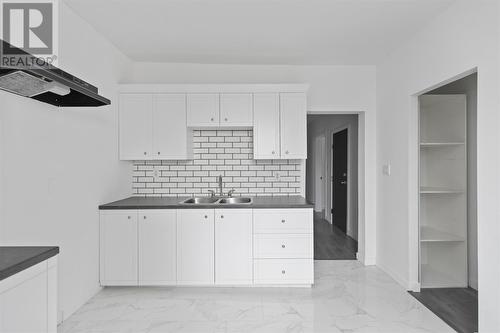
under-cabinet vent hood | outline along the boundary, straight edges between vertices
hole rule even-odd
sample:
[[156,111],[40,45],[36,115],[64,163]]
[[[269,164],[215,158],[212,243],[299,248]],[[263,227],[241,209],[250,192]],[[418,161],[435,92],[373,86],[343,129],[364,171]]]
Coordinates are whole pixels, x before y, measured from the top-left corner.
[[[32,66],[29,68],[16,68],[6,67],[0,64],[0,89],[57,106],[64,107],[91,107],[107,105],[111,104],[110,100],[98,94],[98,88],[56,67],[43,62],[43,66]],[[4,49],[11,46],[7,42],[2,41]],[[18,52],[28,55],[30,55],[22,50]]]

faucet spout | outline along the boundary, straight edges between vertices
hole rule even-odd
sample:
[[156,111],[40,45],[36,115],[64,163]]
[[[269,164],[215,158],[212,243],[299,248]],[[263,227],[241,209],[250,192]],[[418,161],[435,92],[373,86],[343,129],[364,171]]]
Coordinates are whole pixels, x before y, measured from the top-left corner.
[[222,175],[219,175],[218,179],[219,189],[219,193],[222,198],[223,195],[223,190]]

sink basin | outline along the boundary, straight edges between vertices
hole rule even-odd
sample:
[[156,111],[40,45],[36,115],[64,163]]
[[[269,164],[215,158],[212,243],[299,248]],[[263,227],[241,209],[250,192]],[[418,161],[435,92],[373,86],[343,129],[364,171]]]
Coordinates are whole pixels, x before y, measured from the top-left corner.
[[222,204],[250,204],[252,203],[252,199],[247,197],[230,197],[228,198],[224,198],[220,199],[219,203]]
[[215,204],[220,199],[213,197],[195,197],[184,200],[180,203],[184,204]]

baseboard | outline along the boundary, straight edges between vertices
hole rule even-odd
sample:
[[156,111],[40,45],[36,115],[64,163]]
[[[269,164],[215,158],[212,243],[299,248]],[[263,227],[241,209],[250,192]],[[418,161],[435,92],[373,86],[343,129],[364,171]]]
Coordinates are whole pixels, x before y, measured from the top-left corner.
[[394,280],[403,287],[407,290],[413,290],[412,287],[407,279],[405,279],[400,276],[383,264],[377,263],[377,267],[379,268],[387,274]]
[[356,259],[362,263],[363,265],[368,266],[376,265],[376,259],[373,257],[364,257],[362,253],[358,252],[356,254]]

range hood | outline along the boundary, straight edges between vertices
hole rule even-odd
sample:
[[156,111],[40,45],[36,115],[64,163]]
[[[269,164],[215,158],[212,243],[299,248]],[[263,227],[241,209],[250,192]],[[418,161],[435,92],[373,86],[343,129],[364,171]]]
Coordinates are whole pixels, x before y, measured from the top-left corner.
[[[26,97],[27,97],[60,107],[92,107],[112,104],[110,100],[98,94],[98,88],[54,66],[48,64],[40,60],[39,65],[34,65],[29,68],[16,68],[6,67],[0,64],[0,89]],[[12,48],[7,42],[2,41],[4,50],[8,47]],[[19,50],[19,53],[29,55],[26,51]]]

